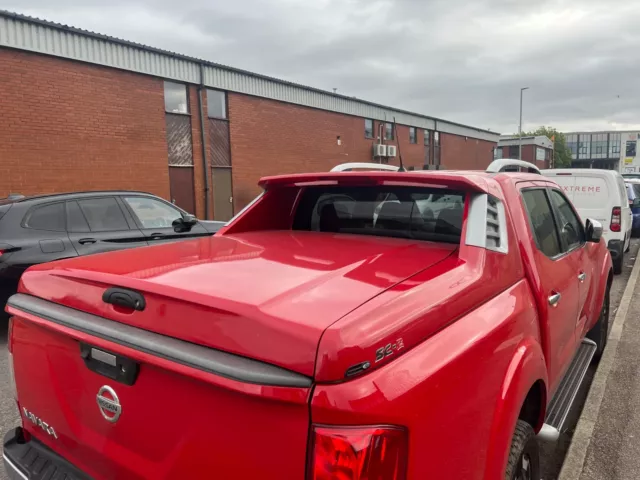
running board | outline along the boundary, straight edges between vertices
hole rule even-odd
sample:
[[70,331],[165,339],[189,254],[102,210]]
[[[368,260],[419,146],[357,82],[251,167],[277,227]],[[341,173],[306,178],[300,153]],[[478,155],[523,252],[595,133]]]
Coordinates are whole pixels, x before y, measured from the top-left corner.
[[548,407],[545,423],[537,436],[544,440],[555,441],[561,433],[568,414],[592,359],[597,349],[597,344],[589,339],[585,338],[582,342]]

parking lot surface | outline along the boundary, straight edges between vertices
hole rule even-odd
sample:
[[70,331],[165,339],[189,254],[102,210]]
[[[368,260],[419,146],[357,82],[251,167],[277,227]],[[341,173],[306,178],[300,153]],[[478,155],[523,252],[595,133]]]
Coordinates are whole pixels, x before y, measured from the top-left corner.
[[[574,430],[596,369],[593,365],[589,370],[567,421],[568,429],[560,438],[556,444],[541,444],[542,479],[547,480],[553,480],[557,479]],[[19,425],[19,415],[10,388],[6,350],[7,336],[7,320],[3,315],[0,320],[0,430],[3,434],[11,428]],[[626,256],[624,269],[621,275],[615,276],[611,291],[611,317],[613,318],[618,307],[640,245],[640,239],[633,239],[630,251]],[[0,468],[0,480],[8,480],[2,464]]]

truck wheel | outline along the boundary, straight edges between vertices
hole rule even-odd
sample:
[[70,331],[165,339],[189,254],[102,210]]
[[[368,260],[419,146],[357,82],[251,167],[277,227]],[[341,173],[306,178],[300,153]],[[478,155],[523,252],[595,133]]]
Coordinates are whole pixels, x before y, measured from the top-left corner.
[[594,355],[594,359],[599,359],[602,355],[606,346],[608,337],[609,323],[610,292],[610,285],[607,285],[604,298],[603,303],[598,321],[587,334],[586,337],[597,343],[597,349]]
[[533,428],[527,423],[518,419],[513,437],[506,470],[505,475],[505,480],[540,480],[539,448]]

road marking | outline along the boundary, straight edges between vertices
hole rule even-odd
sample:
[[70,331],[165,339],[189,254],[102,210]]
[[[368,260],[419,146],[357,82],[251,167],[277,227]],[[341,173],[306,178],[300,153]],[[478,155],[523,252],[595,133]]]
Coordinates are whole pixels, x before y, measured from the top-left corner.
[[582,473],[587,452],[597,420],[604,395],[607,379],[612,368],[623,329],[629,311],[629,307],[640,271],[640,255],[636,255],[632,271],[613,321],[609,334],[607,345],[601,358],[595,374],[584,406],[574,433],[558,480],[578,480]]

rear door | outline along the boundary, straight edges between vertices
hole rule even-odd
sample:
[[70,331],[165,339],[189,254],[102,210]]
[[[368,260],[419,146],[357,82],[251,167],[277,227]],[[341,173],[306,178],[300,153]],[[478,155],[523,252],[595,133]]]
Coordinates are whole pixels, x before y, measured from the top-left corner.
[[183,213],[172,205],[159,199],[143,196],[130,195],[132,196],[122,196],[122,201],[133,217],[138,227],[142,231],[149,244],[191,238],[209,235],[209,233],[203,226],[198,223],[189,227],[180,228],[173,225],[175,221],[183,218]]
[[575,259],[564,251],[553,211],[548,188],[542,184],[534,186],[529,182],[519,184],[524,206],[528,216],[530,238],[535,247],[533,251],[534,270],[532,274],[532,287],[536,295],[543,326],[543,344],[548,366],[552,394],[573,357],[576,345],[575,327],[578,318],[579,290]]
[[127,220],[123,207],[114,196],[101,196],[103,197],[85,198],[66,202],[67,220],[67,227],[70,239],[79,255],[86,255],[142,246],[146,246],[147,242],[144,236],[131,219]]

